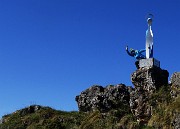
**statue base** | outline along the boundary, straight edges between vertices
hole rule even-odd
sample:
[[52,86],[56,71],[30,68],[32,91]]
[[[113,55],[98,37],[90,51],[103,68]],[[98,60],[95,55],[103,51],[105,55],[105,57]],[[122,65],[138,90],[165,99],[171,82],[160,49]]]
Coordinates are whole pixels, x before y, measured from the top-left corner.
[[146,59],[143,59],[139,60],[139,66],[140,68],[145,67],[155,67],[153,66],[158,67],[160,68],[160,61],[159,61],[154,58],[150,58]]

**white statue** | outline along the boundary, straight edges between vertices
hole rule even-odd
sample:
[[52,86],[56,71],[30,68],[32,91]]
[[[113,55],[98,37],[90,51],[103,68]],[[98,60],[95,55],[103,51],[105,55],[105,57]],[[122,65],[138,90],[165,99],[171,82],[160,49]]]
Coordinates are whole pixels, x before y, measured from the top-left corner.
[[151,14],[148,15],[151,16],[151,17],[147,19],[148,24],[148,28],[146,32],[146,59],[154,57],[153,56],[153,34],[151,28],[152,23],[152,19],[153,15]]

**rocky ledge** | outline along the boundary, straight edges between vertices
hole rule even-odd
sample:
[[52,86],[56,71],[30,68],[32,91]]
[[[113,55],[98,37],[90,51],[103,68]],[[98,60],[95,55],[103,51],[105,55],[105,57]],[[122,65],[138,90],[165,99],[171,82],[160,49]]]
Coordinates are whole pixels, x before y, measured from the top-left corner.
[[129,105],[130,93],[130,91],[133,89],[130,87],[128,87],[123,84],[119,84],[117,85],[110,85],[104,88],[104,87],[96,85],[92,86],[79,94],[81,95],[76,96],[76,100],[78,104],[79,111],[87,112],[90,111],[98,110],[102,112],[106,112],[112,109],[115,109],[124,106]]

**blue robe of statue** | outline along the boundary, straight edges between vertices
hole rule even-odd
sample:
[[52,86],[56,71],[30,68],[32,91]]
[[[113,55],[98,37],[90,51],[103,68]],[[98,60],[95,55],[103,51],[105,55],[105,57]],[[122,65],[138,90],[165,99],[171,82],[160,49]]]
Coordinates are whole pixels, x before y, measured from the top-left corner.
[[145,49],[139,50],[135,50],[133,49],[129,51],[128,48],[126,50],[128,54],[129,55],[136,58],[138,60],[147,58],[146,57],[146,56],[142,54],[142,53],[146,51]]

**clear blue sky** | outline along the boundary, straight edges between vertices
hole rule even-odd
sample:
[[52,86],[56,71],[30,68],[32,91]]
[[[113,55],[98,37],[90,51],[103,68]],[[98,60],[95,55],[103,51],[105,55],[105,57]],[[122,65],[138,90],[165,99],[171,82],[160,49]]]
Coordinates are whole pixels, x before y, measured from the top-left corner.
[[128,45],[133,48],[137,49],[141,49],[145,47],[145,32],[147,28],[147,24],[145,18],[148,13],[154,14],[154,19],[152,28],[154,35],[154,57],[161,61],[161,68],[166,69],[170,72],[170,76],[174,72],[180,70],[180,56],[179,52],[180,48],[180,0],[103,0],[0,0],[0,88],[0,116],[32,104],[38,104],[52,107],[57,109],[69,111],[78,109],[75,98],[82,91],[95,84],[105,86],[109,84],[117,84],[122,83],[132,86],[130,79],[130,74],[136,70],[134,63],[135,59],[129,57],[125,51],[125,46]]

